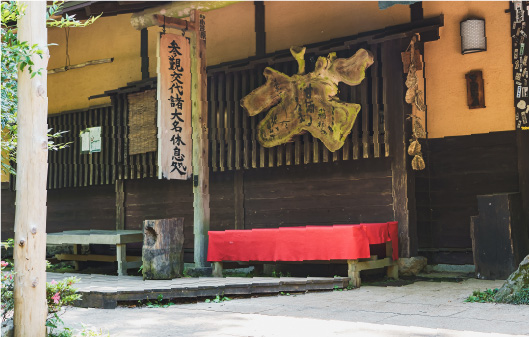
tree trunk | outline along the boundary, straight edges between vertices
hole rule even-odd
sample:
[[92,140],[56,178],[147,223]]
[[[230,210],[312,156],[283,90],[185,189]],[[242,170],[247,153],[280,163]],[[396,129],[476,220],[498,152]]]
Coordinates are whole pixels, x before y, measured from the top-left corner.
[[183,270],[183,244],[184,240],[183,229],[184,218],[175,218],[171,219],[149,220],[144,221],[144,239],[142,256],[143,264],[143,279],[172,279],[177,277],[181,277]]
[[18,135],[15,234],[14,258],[15,262],[14,318],[15,336],[46,336],[45,322],[47,317],[45,260],[46,244],[46,215],[47,147],[47,75],[46,71],[48,59],[46,19],[46,1],[21,3],[27,7],[24,15],[18,23],[18,37],[20,41],[27,41],[30,46],[38,44],[44,52],[43,59],[35,55],[32,58],[34,63],[33,71],[41,70],[41,74],[32,78],[27,67],[18,73]]
[[207,83],[206,60],[206,45],[205,16],[198,11],[192,11],[190,21],[194,24],[195,30],[191,37],[191,63],[192,89],[191,93],[192,109],[192,138],[193,142],[192,151],[193,185],[193,192],[194,200],[193,204],[194,214],[194,258],[195,268],[207,268],[207,260],[208,234],[210,222],[209,168],[208,163],[209,150],[208,145],[208,128]]

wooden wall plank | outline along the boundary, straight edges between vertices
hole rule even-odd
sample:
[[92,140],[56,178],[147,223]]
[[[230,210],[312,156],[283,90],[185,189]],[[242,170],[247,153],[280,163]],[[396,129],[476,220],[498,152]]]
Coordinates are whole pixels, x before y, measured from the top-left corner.
[[226,132],[225,125],[226,110],[225,97],[226,80],[226,76],[221,72],[218,77],[217,88],[218,91],[217,96],[218,104],[218,109],[216,118],[217,122],[217,141],[219,145],[219,152],[218,157],[219,167],[220,171],[224,171],[226,167],[226,142],[224,136]]
[[[250,127],[251,123],[247,112],[241,109],[242,115],[242,128],[243,154],[243,165],[244,169],[250,169],[250,152],[251,132]],[[249,77],[248,70],[242,71],[241,86],[241,99],[247,95],[250,91],[249,84],[250,80]],[[237,104],[240,106],[240,103]]]
[[225,98],[226,102],[226,129],[225,140],[227,144],[227,152],[226,156],[227,164],[226,166],[227,170],[234,170],[234,137],[235,129],[234,125],[235,113],[233,97],[234,81],[234,74],[229,72],[226,76],[226,94]]
[[416,172],[417,228],[419,249],[447,249],[453,252],[436,253],[436,260],[440,263],[453,262],[452,255],[458,256],[457,249],[472,249],[470,234],[470,217],[478,214],[477,195],[484,195],[517,191],[518,185],[517,154],[515,131],[504,131],[485,134],[431,139],[423,142],[423,151],[427,165],[426,170]]
[[380,157],[380,133],[379,128],[380,120],[379,113],[380,109],[379,100],[379,90],[380,62],[379,58],[380,52],[380,45],[379,44],[371,46],[371,50],[372,54],[373,54],[374,62],[370,69],[371,74],[370,78],[371,84],[371,102],[372,114],[373,146],[373,154],[375,158]]

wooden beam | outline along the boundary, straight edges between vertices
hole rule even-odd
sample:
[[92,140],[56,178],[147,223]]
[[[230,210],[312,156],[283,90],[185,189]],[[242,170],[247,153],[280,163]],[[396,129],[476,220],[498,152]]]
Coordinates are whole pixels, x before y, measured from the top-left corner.
[[178,18],[170,17],[163,16],[163,15],[156,14],[152,16],[154,17],[155,25],[162,27],[164,26],[167,28],[172,28],[182,30],[188,30],[193,31],[195,27],[194,28],[194,23],[192,23],[186,20]]
[[148,27],[157,25],[157,23],[153,16],[156,14],[163,15],[167,17],[178,18],[189,17],[194,9],[204,12],[225,7],[239,1],[176,1],[163,5],[147,9],[141,12],[136,13],[131,16],[131,24],[135,29],[140,30]]
[[141,30],[140,42],[140,48],[141,66],[142,80],[150,78],[149,77],[149,67],[148,46],[148,32],[147,28],[145,28]]
[[190,20],[194,25],[194,30],[191,36],[191,62],[192,88],[191,92],[192,108],[192,132],[193,148],[192,152],[194,211],[194,256],[195,268],[206,268],[207,258],[208,234],[210,222],[209,168],[208,163],[209,152],[208,143],[208,134],[207,85],[206,60],[206,44],[205,15],[194,9],[191,13]]
[[254,1],[255,15],[255,22],[256,44],[256,57],[264,57],[266,53],[266,43],[265,20],[265,8],[264,1]]
[[419,21],[424,19],[423,12],[422,1],[420,1],[409,5],[410,9],[410,14],[411,22]]
[[[47,85],[47,71],[32,77],[27,66],[24,71],[18,70],[18,132],[16,196],[14,261],[14,331],[16,337],[29,336],[42,337],[46,336],[45,324],[47,315],[45,258],[46,250],[46,192],[48,151],[47,146],[47,112],[48,108]],[[46,1],[33,2],[29,1],[20,4],[26,7],[25,13],[18,22],[18,41],[27,41],[29,46],[38,45],[44,52],[42,58],[37,55],[32,55],[33,70],[46,69],[48,62],[46,18]]]
[[87,66],[108,63],[112,63],[114,59],[115,58],[107,58],[103,59],[93,60],[78,64],[74,65],[71,65],[67,67],[63,67],[51,69],[46,72],[49,74],[53,74],[63,72],[74,69],[82,68]]

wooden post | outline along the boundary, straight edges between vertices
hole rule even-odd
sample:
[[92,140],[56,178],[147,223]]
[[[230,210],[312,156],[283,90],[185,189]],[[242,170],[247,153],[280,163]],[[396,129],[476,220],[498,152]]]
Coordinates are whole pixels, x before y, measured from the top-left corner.
[[390,141],[392,158],[392,185],[394,216],[394,220],[399,222],[399,257],[409,257],[417,254],[417,246],[415,190],[415,176],[411,168],[411,159],[406,152],[411,132],[411,123],[407,118],[411,111],[411,106],[405,102],[404,82],[400,52],[405,50],[409,41],[401,40],[392,40],[384,43],[382,47],[384,74],[384,106],[388,107],[387,114],[388,124],[391,129]]
[[393,248],[392,243],[393,242],[390,241],[386,242],[386,258],[389,258],[391,264],[387,267],[387,277],[389,278],[398,279],[398,265],[397,261],[394,261],[392,255],[393,257]]
[[46,204],[47,160],[48,156],[47,143],[47,111],[48,107],[47,88],[47,74],[46,70],[48,61],[46,18],[46,1],[20,3],[26,6],[25,15],[18,21],[18,37],[20,41],[27,41],[30,46],[37,44],[44,52],[42,59],[35,55],[31,58],[34,62],[33,71],[44,69],[32,79],[27,67],[18,73],[18,133],[15,232],[14,258],[15,262],[14,319],[14,332],[17,337],[27,336],[44,337],[46,333],[45,321],[47,316],[45,259],[46,247]]
[[194,208],[194,256],[195,268],[206,268],[207,260],[208,232],[210,223],[209,188],[208,146],[207,111],[207,90],[205,16],[200,11],[192,10],[190,20],[194,25],[193,34],[191,34],[191,59],[192,89],[191,93],[192,107],[192,132],[193,148],[192,153]]
[[221,262],[213,262],[212,276],[215,277],[223,277],[223,263]]
[[360,269],[359,271],[357,267],[358,265],[358,260],[347,260],[348,266],[348,277],[350,278],[349,282],[349,286],[350,285],[357,288],[361,286]]
[[126,252],[126,244],[117,244],[116,247],[116,257],[118,265],[118,276],[122,276],[127,275],[127,271]]
[[116,203],[116,230],[125,230],[125,200],[124,183],[124,179],[118,179],[115,181]]
[[[79,244],[74,244],[73,247],[73,254],[76,255],[80,255],[82,250],[82,246]],[[74,270],[80,270],[80,262],[78,261],[74,261]]]

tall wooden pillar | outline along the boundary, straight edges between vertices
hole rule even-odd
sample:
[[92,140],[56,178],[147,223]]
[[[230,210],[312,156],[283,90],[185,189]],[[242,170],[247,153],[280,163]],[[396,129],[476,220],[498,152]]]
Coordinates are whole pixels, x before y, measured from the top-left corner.
[[202,268],[207,266],[207,260],[208,233],[210,222],[209,192],[208,141],[207,116],[207,84],[206,61],[206,46],[205,15],[199,11],[193,10],[190,16],[190,21],[194,23],[191,38],[192,98],[192,127],[193,153],[192,164],[193,168],[194,222],[194,256],[195,268]]
[[405,75],[402,69],[401,52],[407,48],[409,41],[405,39],[388,41],[382,44],[384,93],[384,104],[388,121],[390,135],[390,155],[392,159],[392,185],[394,220],[399,222],[399,256],[408,257],[416,255],[418,246],[416,222],[415,179],[415,175],[411,167],[411,158],[407,153],[407,149],[411,135],[411,123],[407,118],[412,112],[411,105],[405,102]]
[[18,73],[18,134],[15,233],[14,260],[15,260],[14,317],[15,337],[32,336],[37,337],[46,335],[45,321],[47,316],[45,259],[46,247],[46,204],[47,160],[48,156],[47,143],[47,110],[48,106],[47,89],[47,74],[46,70],[48,62],[46,18],[46,1],[20,3],[27,9],[18,23],[18,37],[20,41],[27,41],[30,46],[36,44],[45,51],[42,58],[36,55],[32,56],[34,72],[42,68],[41,74],[32,78],[27,67]]

